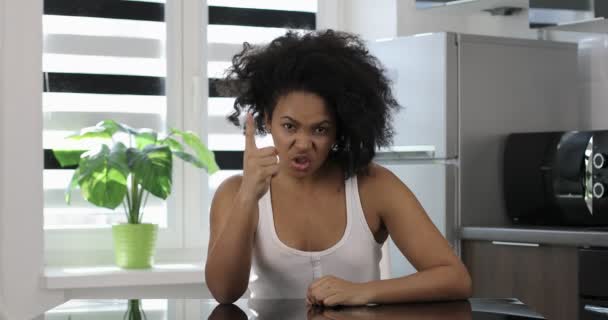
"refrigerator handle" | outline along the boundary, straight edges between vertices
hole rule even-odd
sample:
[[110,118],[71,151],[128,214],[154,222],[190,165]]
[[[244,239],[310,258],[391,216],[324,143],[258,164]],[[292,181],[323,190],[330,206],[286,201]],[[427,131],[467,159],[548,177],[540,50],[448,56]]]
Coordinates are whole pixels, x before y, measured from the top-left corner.
[[376,160],[389,160],[412,159],[431,159],[435,157],[435,146],[401,146],[399,147],[393,147],[381,148],[377,149],[376,156]]

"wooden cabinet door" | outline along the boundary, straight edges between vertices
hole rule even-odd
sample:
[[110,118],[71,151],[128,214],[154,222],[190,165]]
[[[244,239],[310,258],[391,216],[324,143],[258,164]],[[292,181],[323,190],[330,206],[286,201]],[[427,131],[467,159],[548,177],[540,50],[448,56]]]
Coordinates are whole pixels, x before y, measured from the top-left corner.
[[463,241],[462,254],[463,261],[469,270],[473,281],[474,297],[513,297],[517,298],[548,319],[559,320],[570,320],[578,318],[578,252],[576,247],[540,246],[527,246],[523,244],[509,244],[487,241]]

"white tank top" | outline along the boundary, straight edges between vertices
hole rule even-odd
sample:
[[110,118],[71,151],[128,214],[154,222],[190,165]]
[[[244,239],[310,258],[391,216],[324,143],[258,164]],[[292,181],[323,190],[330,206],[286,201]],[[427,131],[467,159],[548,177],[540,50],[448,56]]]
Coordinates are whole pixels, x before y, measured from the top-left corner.
[[347,218],[346,228],[342,237],[334,246],[322,251],[302,251],[289,247],[279,239],[275,228],[272,209],[270,189],[259,201],[259,219],[255,238],[252,265],[252,275],[249,287],[251,298],[274,299],[305,299],[308,287],[314,280],[327,275],[332,275],[353,282],[367,282],[380,279],[380,272],[379,263],[382,256],[381,245],[376,242],[364,215],[359,196],[356,176],[345,181],[345,190]]

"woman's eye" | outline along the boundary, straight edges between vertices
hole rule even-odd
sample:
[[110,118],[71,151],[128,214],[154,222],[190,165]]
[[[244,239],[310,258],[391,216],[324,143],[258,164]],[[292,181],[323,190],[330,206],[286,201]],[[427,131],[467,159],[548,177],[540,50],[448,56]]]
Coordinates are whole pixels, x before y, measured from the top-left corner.
[[320,127],[316,129],[316,133],[320,134],[324,134],[329,130],[325,127]]
[[293,125],[288,123],[286,123],[282,125],[285,129],[289,130],[293,129]]

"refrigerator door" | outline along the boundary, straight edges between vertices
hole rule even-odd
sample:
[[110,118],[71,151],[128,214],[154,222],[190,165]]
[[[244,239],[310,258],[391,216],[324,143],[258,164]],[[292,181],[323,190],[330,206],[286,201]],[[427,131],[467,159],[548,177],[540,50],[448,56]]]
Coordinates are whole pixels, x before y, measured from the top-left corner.
[[386,70],[386,74],[393,82],[392,87],[393,93],[402,108],[393,118],[393,124],[395,131],[393,148],[407,147],[409,151],[421,150],[427,153],[424,158],[450,159],[457,157],[458,96],[457,51],[456,36],[450,33],[433,33],[375,41],[368,43],[370,53],[378,58]]
[[[397,161],[376,161],[381,165],[393,172],[414,194],[423,207],[430,218],[443,236],[447,238],[452,246],[456,246],[455,240],[456,222],[456,181],[457,167],[453,164],[440,161],[433,161],[406,163],[401,163]],[[383,271],[383,278],[393,278],[408,275],[417,271],[404,256],[389,237],[385,245],[384,257],[389,260],[382,263],[388,266],[388,273]]]

